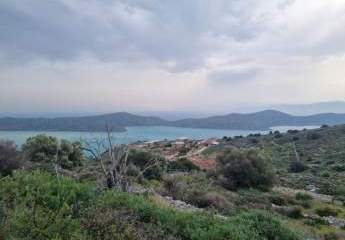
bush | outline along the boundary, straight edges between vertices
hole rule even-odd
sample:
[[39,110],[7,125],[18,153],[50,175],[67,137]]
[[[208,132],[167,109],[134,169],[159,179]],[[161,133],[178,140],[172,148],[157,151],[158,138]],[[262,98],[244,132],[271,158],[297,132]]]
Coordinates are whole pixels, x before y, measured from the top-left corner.
[[141,239],[133,223],[130,222],[135,220],[130,218],[124,213],[126,212],[114,211],[113,209],[104,207],[94,207],[87,212],[86,216],[83,220],[83,225],[87,230],[88,234],[92,240],[112,240],[116,239],[123,240],[137,240]]
[[161,156],[153,154],[149,152],[140,150],[132,149],[129,153],[128,158],[128,162],[131,164],[135,165],[138,169],[142,170],[149,164],[155,161],[158,161],[158,164],[157,164],[143,173],[143,177],[147,178],[148,179],[161,179],[163,175],[166,171],[167,165],[166,160]]
[[294,136],[292,139],[292,141],[296,142],[297,141],[299,140],[299,137]]
[[74,239],[82,239],[84,234],[79,221],[84,209],[90,204],[93,196],[96,196],[94,189],[87,185],[77,183],[73,180],[63,177],[58,179],[48,174],[37,172],[28,173],[18,172],[12,177],[0,182],[0,201],[5,207],[6,216],[2,225],[4,239],[35,239],[39,240],[48,239],[59,239],[63,240]]
[[222,186],[226,188],[231,190],[235,190],[239,188],[258,188],[263,190],[267,190],[273,186],[275,177],[272,167],[271,163],[265,158],[255,149],[244,150],[236,149],[230,149],[222,155],[218,157],[217,162],[217,169],[218,179]]
[[301,207],[300,207],[294,206],[296,207],[292,207],[288,209],[287,214],[288,217],[296,219],[300,218],[304,215],[302,215],[302,211]]
[[61,167],[67,169],[73,169],[74,167],[81,166],[83,162],[84,159],[83,154],[81,148],[81,144],[78,142],[74,142],[72,143],[66,140],[61,140],[60,145],[58,162]]
[[344,172],[345,170],[345,164],[338,164],[340,165],[336,165],[332,167],[333,170],[339,172]]
[[19,159],[19,154],[16,149],[16,144],[15,146],[14,142],[8,141],[4,141],[0,140],[0,176],[5,176],[11,174],[13,170],[20,168],[21,164],[20,160]]
[[324,240],[337,240],[341,238],[337,235],[337,234],[333,232],[329,232],[329,233],[324,234]]
[[315,210],[316,214],[317,214],[322,217],[334,216],[334,217],[338,215],[339,210],[337,209],[326,206],[327,207],[322,207],[318,208]]
[[312,197],[312,196],[306,193],[299,192],[295,195],[295,199],[296,199],[298,204],[303,207],[306,208],[311,208],[313,198]]
[[181,158],[175,161],[169,161],[168,164],[168,170],[171,171],[175,171],[190,172],[194,170],[200,170],[200,168],[192,162],[186,158]]
[[190,213],[180,212],[170,209],[159,208],[154,204],[139,196],[135,197],[124,193],[109,192],[103,196],[102,205],[116,209],[131,209],[132,213],[138,216],[137,221],[140,221],[142,225],[153,223],[161,228],[165,233],[173,235],[179,239],[202,240],[211,240],[236,239],[240,240],[261,239],[267,239],[294,240],[300,239],[299,235],[285,228],[277,218],[267,213],[261,212],[253,212],[245,213],[225,219],[214,217],[200,213]]
[[291,200],[291,197],[287,195],[282,195],[284,196],[278,195],[271,195],[269,198],[270,202],[274,204],[274,205],[281,206],[287,206]]
[[180,149],[179,150],[179,156],[183,156],[187,154],[190,150],[190,149],[191,148],[184,146]]
[[235,239],[239,240],[260,239],[300,240],[300,236],[288,229],[274,216],[265,212],[256,212],[252,211],[224,219],[209,214],[180,212],[170,208],[160,207],[148,196],[112,191],[97,192],[93,186],[78,183],[71,179],[63,177],[57,178],[45,173],[36,172],[30,173],[21,172],[15,173],[13,177],[0,181],[0,221],[0,239],[7,239],[37,240],[54,239],[65,240],[112,239],[127,240],[146,239],[154,240],[165,239],[214,240]]
[[176,199],[181,200],[194,205],[201,207],[207,207],[203,202],[203,198],[204,198],[209,189],[209,181],[206,177],[204,173],[200,172],[201,173],[193,173],[189,175],[180,174],[168,175],[164,177],[163,182],[163,191],[162,189],[163,194],[168,195]]
[[194,191],[194,193],[188,197],[190,198],[188,202],[199,208],[214,208],[220,211],[229,210],[232,206],[230,202],[222,195],[216,192],[212,192]]
[[327,226],[329,225],[328,221],[327,221],[322,218],[314,218],[312,219],[307,219],[303,222],[306,222],[304,223],[310,226],[312,226],[318,228],[322,227],[323,226]]
[[310,195],[306,193],[298,192],[295,196],[296,200],[309,201],[313,199],[311,195],[310,197]]
[[321,135],[317,133],[308,133],[307,135],[307,139],[310,140],[316,140],[322,137],[321,136]]
[[289,171],[293,173],[298,173],[303,172],[309,168],[306,165],[299,161],[292,161],[289,166]]
[[62,140],[59,142],[57,138],[49,136],[43,135],[36,135],[38,136],[28,138],[26,142],[23,146],[23,151],[28,160],[34,162],[46,164],[57,162],[62,168],[70,169],[82,165],[83,160],[83,156],[81,148],[80,143],[76,142],[72,143],[66,140]]

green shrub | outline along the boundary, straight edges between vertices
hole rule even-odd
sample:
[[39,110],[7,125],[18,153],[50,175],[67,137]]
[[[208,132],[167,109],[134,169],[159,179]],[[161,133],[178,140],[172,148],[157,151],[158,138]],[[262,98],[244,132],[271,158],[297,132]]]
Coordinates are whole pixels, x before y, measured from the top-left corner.
[[323,226],[327,226],[330,224],[327,221],[321,218],[314,218],[312,219],[307,219],[303,222],[306,224],[313,227],[320,228]]
[[72,143],[68,141],[63,139],[60,141],[56,138],[51,136],[47,136],[43,134],[28,138],[25,144],[23,144],[22,148],[25,155],[29,161],[46,164],[55,163],[59,164],[62,168],[71,169],[78,166],[81,166],[84,159],[83,156],[80,143],[76,142]]
[[330,232],[325,234],[324,235],[324,240],[337,240],[341,238],[334,232]]
[[316,140],[321,138],[321,135],[317,133],[313,132],[312,133],[308,133],[307,135],[307,139],[310,140]]
[[299,161],[292,161],[289,166],[289,171],[293,173],[298,173],[303,172],[309,168],[306,165]]
[[325,206],[327,207],[320,207],[315,210],[316,214],[317,214],[322,217],[333,216],[337,216],[339,212],[339,210],[331,207]]
[[95,207],[87,211],[86,216],[83,220],[83,224],[87,231],[90,240],[111,240],[115,239],[122,240],[137,240],[141,239],[137,231],[133,222],[134,218],[129,218],[126,212],[117,211],[110,208],[103,207],[103,208]]
[[267,190],[273,186],[275,177],[273,169],[271,163],[262,155],[258,151],[254,149],[230,149],[222,155],[218,157],[217,162],[217,169],[218,179],[222,186],[226,188],[231,190],[235,190],[239,188],[258,188],[263,190]]
[[303,216],[302,213],[302,209],[300,207],[296,206],[294,207],[292,207],[288,209],[287,214],[288,217],[296,219],[301,218]]
[[84,236],[84,232],[81,227],[80,220],[84,210],[90,203],[92,197],[96,195],[94,189],[87,185],[75,183],[73,180],[65,178],[57,178],[47,174],[38,172],[26,173],[15,173],[13,177],[0,181],[0,201],[5,208],[5,219],[3,223],[3,233],[5,239],[35,239],[39,240],[44,239],[80,239]]
[[274,204],[274,205],[281,206],[286,206],[287,204],[287,202],[285,198],[281,196],[273,195],[275,196],[270,196],[270,202]]
[[345,170],[345,164],[338,164],[340,165],[336,165],[332,167],[333,170],[339,172],[344,172]]
[[301,192],[297,192],[295,196],[296,200],[309,201],[313,199],[312,196],[306,193]]
[[249,240],[253,239],[264,240],[297,240],[302,238],[297,234],[288,229],[274,216],[265,212],[256,212],[252,211],[225,219],[210,214],[181,212],[170,208],[159,207],[156,202],[152,200],[151,196],[138,195],[110,190],[98,193],[93,186],[86,184],[80,184],[71,179],[63,177],[57,178],[46,173],[34,172],[30,173],[18,172],[14,176],[0,181],[0,237],[4,239],[40,240],[51,239],[65,240],[70,239],[80,240],[103,239],[135,240],[144,239],[157,240],[161,239],[216,240]]
[[170,209],[165,209],[159,208],[154,204],[139,196],[134,197],[124,193],[117,193],[108,191],[101,199],[101,205],[115,209],[129,209],[131,213],[138,217],[137,219],[144,224],[155,224],[162,228],[164,232],[172,234],[180,239],[201,240],[219,240],[232,239],[240,240],[263,239],[273,240],[277,239],[284,240],[289,240],[300,239],[299,235],[285,228],[276,217],[264,212],[256,212],[244,213],[226,220],[220,218],[207,216],[201,213],[188,213],[180,212]]
[[16,149],[16,145],[11,141],[6,141],[0,140],[0,176],[5,176],[11,174],[13,170],[19,169],[20,168],[22,164],[20,160],[19,159],[19,154]]
[[179,154],[177,155],[182,156],[183,156],[187,154],[190,150],[190,148],[185,146],[184,146],[180,149],[179,150]]
[[131,164],[135,165],[138,169],[142,170],[147,166],[153,162],[155,161],[159,162],[154,167],[150,168],[146,171],[143,173],[143,177],[147,178],[148,179],[161,179],[163,175],[166,171],[167,165],[166,161],[163,157],[156,154],[153,154],[149,152],[141,150],[132,149],[129,153],[128,158],[128,162]]
[[311,208],[313,198],[312,197],[312,196],[306,193],[300,192],[298,192],[295,196],[296,201],[297,199],[297,204],[298,204],[303,207],[306,208]]
[[186,158],[179,158],[178,160],[174,161],[169,161],[168,164],[168,170],[171,171],[175,171],[190,172],[194,170],[200,170],[200,168],[192,162]]
[[210,181],[202,171],[197,173],[193,173],[189,175],[181,174],[174,174],[165,176],[163,180],[163,194],[168,195],[176,199],[181,200],[199,207],[209,207],[208,200],[206,196],[209,190]]
[[230,203],[224,196],[216,192],[211,192],[195,191],[192,196],[191,194],[188,202],[200,208],[214,208],[220,211],[229,210],[232,205]]

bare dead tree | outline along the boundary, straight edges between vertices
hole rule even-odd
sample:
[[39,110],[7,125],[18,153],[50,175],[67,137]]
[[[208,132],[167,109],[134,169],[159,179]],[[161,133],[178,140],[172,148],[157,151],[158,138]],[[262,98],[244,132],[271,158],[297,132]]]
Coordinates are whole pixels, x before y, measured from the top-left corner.
[[[112,131],[107,123],[106,125],[106,137],[100,138],[96,138],[89,141],[83,141],[83,145],[82,149],[90,154],[95,160],[99,162],[103,174],[106,179],[108,189],[109,188],[116,188],[122,191],[128,192],[130,188],[131,179],[128,174],[128,168],[129,164],[128,159],[129,152],[130,150],[128,145],[122,144],[116,144],[113,140]],[[154,158],[146,164],[138,174],[132,178],[136,180],[142,176],[145,172],[159,164],[159,158]]]

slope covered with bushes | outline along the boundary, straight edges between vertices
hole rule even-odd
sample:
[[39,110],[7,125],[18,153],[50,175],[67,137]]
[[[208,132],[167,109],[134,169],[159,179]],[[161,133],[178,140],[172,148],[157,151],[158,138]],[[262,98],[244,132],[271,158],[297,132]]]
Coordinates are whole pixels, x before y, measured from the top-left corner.
[[212,215],[200,213],[190,213],[180,212],[170,208],[162,206],[149,195],[139,195],[108,190],[104,191],[97,190],[93,184],[79,183],[70,178],[53,176],[49,174],[40,172],[17,172],[11,177],[1,178],[0,183],[0,239],[126,239],[211,239],[215,240],[222,239],[250,240],[255,239],[294,240],[300,239],[298,235],[285,227],[276,217],[264,212],[247,212],[225,219]]

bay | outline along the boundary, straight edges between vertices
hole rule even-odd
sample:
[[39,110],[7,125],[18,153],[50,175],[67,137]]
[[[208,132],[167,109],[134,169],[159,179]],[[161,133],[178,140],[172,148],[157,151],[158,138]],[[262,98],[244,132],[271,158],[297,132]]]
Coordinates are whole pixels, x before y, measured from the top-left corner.
[[[176,127],[154,126],[146,127],[139,126],[137,127],[127,127],[127,132],[114,132],[113,137],[117,143],[132,143],[138,141],[149,141],[169,139],[169,140],[185,138],[192,139],[220,138],[224,136],[231,137],[242,135],[242,136],[246,136],[250,134],[260,133],[261,134],[267,134],[269,130],[265,131],[253,130],[237,130],[215,129],[185,128]],[[85,141],[106,136],[104,132],[84,132],[62,131],[0,131],[0,139],[5,139],[13,141],[20,147],[25,142],[27,138],[40,134],[44,134],[62,139],[65,139],[73,141],[85,140]],[[300,130],[305,128],[307,129],[316,128],[319,126],[300,126],[296,127],[292,126],[281,126],[277,127],[272,127],[271,130],[285,132],[290,129],[296,129]]]

